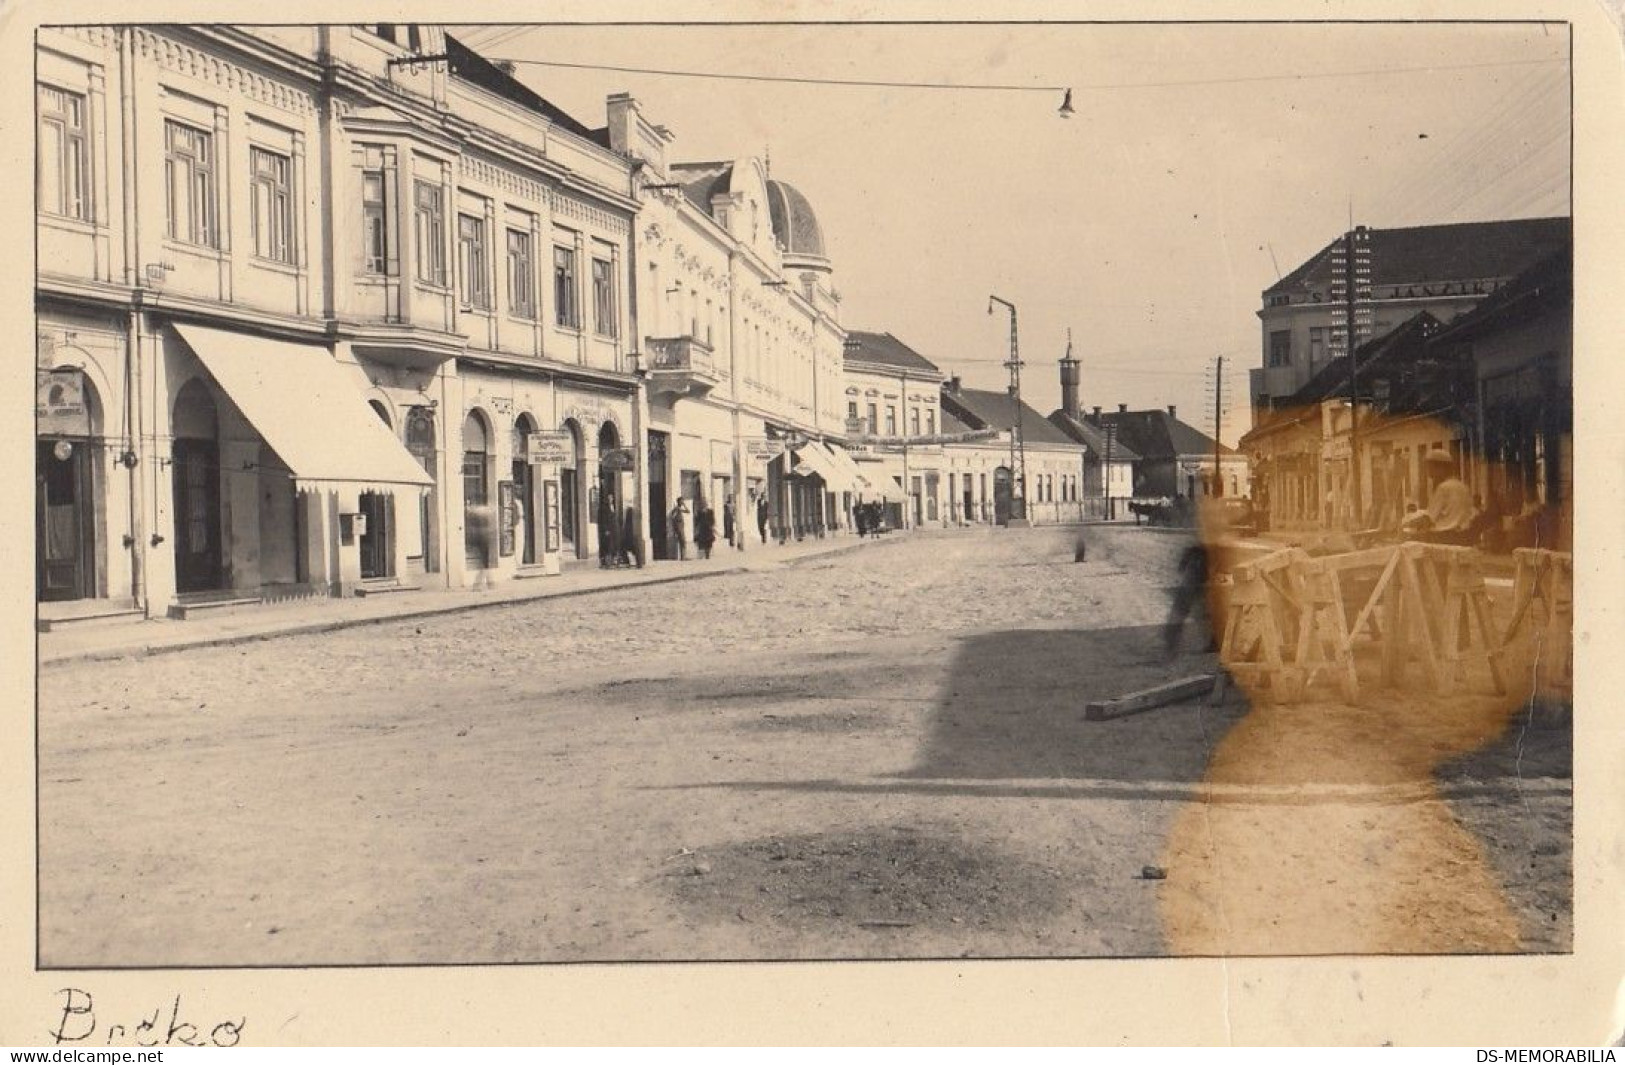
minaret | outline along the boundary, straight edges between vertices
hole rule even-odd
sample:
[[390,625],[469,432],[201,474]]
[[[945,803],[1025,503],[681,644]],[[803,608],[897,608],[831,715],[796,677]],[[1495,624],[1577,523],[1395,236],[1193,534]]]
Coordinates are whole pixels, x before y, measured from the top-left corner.
[[1060,376],[1063,412],[1070,418],[1077,419],[1081,418],[1081,409],[1079,403],[1079,363],[1072,355],[1071,331],[1069,327],[1067,348],[1065,354],[1060,361]]

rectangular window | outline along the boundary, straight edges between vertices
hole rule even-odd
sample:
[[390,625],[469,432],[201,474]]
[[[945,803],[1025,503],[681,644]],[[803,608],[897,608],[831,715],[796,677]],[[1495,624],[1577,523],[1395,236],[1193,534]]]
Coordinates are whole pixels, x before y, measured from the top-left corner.
[[897,412],[895,406],[888,405],[886,409],[886,435],[891,436],[897,436]]
[[166,152],[165,163],[169,238],[201,246],[217,247],[212,133],[172,120],[166,120]]
[[251,146],[251,225],[253,233],[255,256],[289,264],[294,261],[291,204],[291,160],[288,156]]
[[1271,331],[1269,338],[1268,366],[1273,367],[1288,366],[1291,360],[1291,334],[1289,330]]
[[[592,278],[595,324],[595,332],[601,336],[614,337],[617,332],[614,280],[610,261],[596,258],[592,260]],[[709,341],[709,324],[707,337]]]
[[580,321],[576,296],[575,253],[573,249],[555,246],[554,253],[554,286],[555,320],[560,327],[580,328]]
[[875,403],[867,403],[867,432],[871,435],[878,435],[878,426],[877,407]]
[[1326,345],[1328,329],[1324,327],[1317,327],[1311,326],[1309,330],[1309,358],[1311,366],[1316,365],[1326,357]]
[[473,308],[489,311],[491,304],[488,259],[484,219],[472,215],[458,214],[458,281],[464,301]]
[[920,412],[917,408],[910,411],[910,431],[912,435],[916,436],[920,435],[921,423]]
[[535,276],[531,233],[516,229],[508,229],[507,234],[508,291],[510,311],[514,316],[529,319],[536,318],[535,293]]
[[414,228],[417,281],[442,287],[446,282],[444,210],[443,203],[444,190],[440,186],[427,181],[417,180],[414,191]]
[[936,436],[936,425],[935,412],[929,409],[926,413],[926,432],[928,436]]
[[37,168],[37,189],[39,209],[50,214],[84,220],[90,218],[88,166],[85,132],[85,98],[78,94],[42,85],[37,90],[39,133]]
[[858,411],[858,405],[856,401],[849,401],[847,408],[847,417],[849,421],[856,422],[859,416]]
[[385,172],[380,169],[369,169],[362,172],[363,237],[364,273],[382,276],[390,273],[390,263]]

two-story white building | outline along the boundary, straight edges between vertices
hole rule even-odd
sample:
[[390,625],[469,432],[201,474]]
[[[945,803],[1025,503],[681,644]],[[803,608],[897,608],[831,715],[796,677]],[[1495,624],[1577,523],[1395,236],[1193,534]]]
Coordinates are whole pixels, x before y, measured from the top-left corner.
[[38,37],[38,523],[40,595],[43,615],[182,612],[223,600],[362,592],[415,583],[469,584],[487,573],[543,572],[549,559],[597,554],[604,516],[635,498],[636,396],[627,287],[633,217],[632,165],[607,142],[437,30],[402,27],[118,27],[45,28]]

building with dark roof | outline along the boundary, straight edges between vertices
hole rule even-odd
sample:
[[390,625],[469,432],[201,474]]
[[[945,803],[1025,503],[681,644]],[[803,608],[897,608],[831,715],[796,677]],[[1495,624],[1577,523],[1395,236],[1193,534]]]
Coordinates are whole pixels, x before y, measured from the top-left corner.
[[[1541,218],[1382,229],[1359,228],[1370,254],[1370,299],[1367,305],[1370,337],[1386,334],[1417,313],[1426,311],[1445,324],[1465,313],[1528,266],[1569,244],[1571,227],[1569,218]],[[1297,392],[1336,355],[1344,316],[1333,289],[1338,273],[1339,236],[1261,294],[1261,366],[1251,372],[1250,390],[1256,425],[1261,413]]]
[[1177,417],[1177,407],[1130,411],[1126,404],[1120,404],[1117,411],[1104,413],[1098,405],[1080,420],[1102,431],[1109,427],[1114,435],[1114,446],[1124,446],[1137,455],[1133,475],[1133,496],[1137,498],[1193,498],[1212,493],[1214,457],[1218,454],[1221,474],[1220,494],[1241,496],[1250,490],[1245,457]]
[[[1026,520],[1036,524],[1077,521],[1092,517],[1083,489],[1085,448],[1027,404],[1015,402],[1008,391],[966,388],[954,377],[945,384],[941,400],[945,417],[985,435],[980,438],[945,445],[952,509],[964,520],[1006,524],[1013,520]],[[1012,478],[1013,468],[1025,467],[1025,485]],[[1018,424],[1022,433],[1018,442],[1013,431]]]
[[846,334],[843,357],[847,439],[867,479],[890,495],[891,523],[902,528],[943,522],[943,433],[939,398],[945,376],[935,364],[889,332],[853,330]]

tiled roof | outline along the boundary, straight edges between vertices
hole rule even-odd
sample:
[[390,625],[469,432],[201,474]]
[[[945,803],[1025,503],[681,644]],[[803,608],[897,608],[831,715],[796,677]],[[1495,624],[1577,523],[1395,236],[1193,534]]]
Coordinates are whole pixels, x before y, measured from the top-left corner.
[[[1374,290],[1386,285],[1508,278],[1569,243],[1572,220],[1561,217],[1434,225],[1395,229],[1370,229],[1371,279]],[[1342,242],[1339,236],[1264,292],[1266,297],[1272,294],[1298,293],[1330,284],[1333,277],[1333,250]]]
[[[1427,312],[1420,312],[1388,332],[1361,345],[1357,351],[1361,371],[1374,373],[1391,368],[1397,363],[1414,361],[1424,348],[1424,342],[1440,328],[1439,320]],[[1315,373],[1303,387],[1280,402],[1282,406],[1304,405],[1338,397],[1346,397],[1349,393],[1349,358],[1341,356],[1332,360]]]
[[942,409],[941,416],[942,434],[946,436],[961,433],[972,432],[972,427],[957,417],[950,410]]
[[680,163],[670,165],[668,169],[674,181],[682,185],[685,196],[706,215],[712,215],[711,199],[713,195],[730,191],[733,165],[731,161]]
[[[1107,453],[1107,441],[1104,429],[1069,415],[1063,410],[1055,410],[1049,417],[1050,422],[1076,442],[1084,444],[1092,454],[1104,458]],[[1139,462],[1140,456],[1120,441],[1112,440],[1110,453],[1112,461]]]
[[[1212,438],[1162,409],[1101,413],[1099,422],[1116,426],[1116,439],[1146,459],[1152,460],[1173,458],[1182,455],[1212,455],[1215,444]],[[1237,454],[1233,449],[1221,443],[1219,449],[1221,456]]]
[[1572,299],[1572,246],[1567,245],[1535,263],[1507,284],[1498,289],[1468,313],[1454,320],[1436,339],[1442,343],[1466,340],[1505,320],[1512,320],[1532,307],[1571,303]]
[[923,371],[941,377],[941,370],[934,364],[889,333],[849,331],[845,343],[844,358],[847,362],[856,361],[879,364],[905,370]]
[[[1012,400],[1007,392],[966,388],[962,387],[957,391],[943,390],[942,405],[945,413],[951,413],[973,429],[987,428],[1003,431],[1011,430],[1014,423]],[[1020,407],[1022,432],[1024,442],[1070,445],[1076,446],[1076,442],[1049,422],[1036,410],[1023,402]]]
[[603,143],[605,130],[592,130],[523,84],[518,79],[498,68],[467,46],[448,34],[445,38],[446,55],[450,69],[454,76],[486,89],[510,101],[542,115],[554,123],[583,138]]

